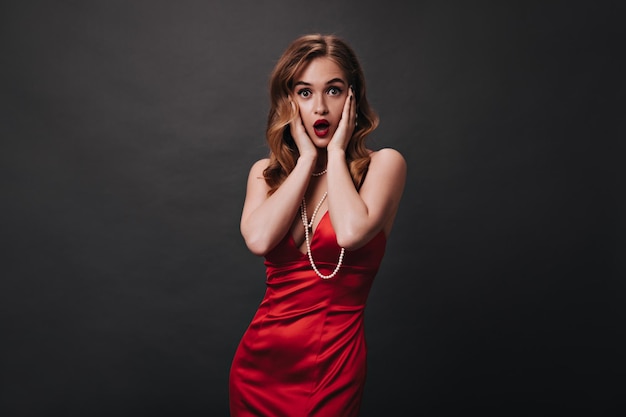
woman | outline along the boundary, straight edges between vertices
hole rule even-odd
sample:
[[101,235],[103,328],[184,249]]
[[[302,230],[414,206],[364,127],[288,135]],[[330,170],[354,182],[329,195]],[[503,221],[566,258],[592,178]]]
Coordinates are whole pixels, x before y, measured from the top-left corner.
[[253,416],[289,417],[306,416],[358,416],[366,373],[366,349],[363,325],[363,314],[370,287],[379,267],[404,188],[407,166],[400,153],[389,148],[375,151],[365,148],[365,137],[378,126],[378,117],[368,104],[362,69],[352,49],[338,37],[314,34],[301,37],[292,42],[278,62],[271,76],[270,89],[271,101],[266,134],[270,150],[269,158],[255,162],[250,171],[241,221],[241,232],[249,249],[256,255],[264,256],[267,269],[266,293],[235,354],[230,373],[230,408],[232,417]]

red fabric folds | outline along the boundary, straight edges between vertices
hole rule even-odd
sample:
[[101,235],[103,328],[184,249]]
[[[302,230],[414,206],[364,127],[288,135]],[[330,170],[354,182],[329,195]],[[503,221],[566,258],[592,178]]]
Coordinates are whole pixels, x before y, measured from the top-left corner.
[[[346,251],[342,267],[336,276],[327,280],[319,278],[311,267],[307,255],[300,252],[289,233],[266,257],[267,288],[264,298],[238,346],[231,367],[229,384],[231,417],[265,416],[270,417],[325,417],[334,416],[347,417],[358,416],[366,374],[366,346],[363,323],[363,314],[370,289],[383,257],[386,244],[385,236],[382,231],[365,245],[354,251]],[[322,274],[330,274],[336,266],[340,250],[327,211],[312,235],[311,248],[316,265]]]

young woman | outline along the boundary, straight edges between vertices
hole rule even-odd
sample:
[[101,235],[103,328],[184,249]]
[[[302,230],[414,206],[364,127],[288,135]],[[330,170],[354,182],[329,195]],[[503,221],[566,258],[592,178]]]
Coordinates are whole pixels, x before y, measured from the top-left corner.
[[400,153],[390,148],[374,151],[365,147],[365,138],[378,126],[378,117],[368,104],[362,69],[352,49],[340,38],[315,34],[301,37],[292,42],[278,62],[271,76],[270,89],[271,102],[266,134],[270,150],[269,158],[255,162],[250,171],[241,221],[241,232],[249,249],[255,254],[265,257],[267,291],[235,354],[230,373],[230,408],[232,417],[257,416],[279,417],[318,416],[358,416],[366,373],[366,348],[363,323],[363,313],[371,285],[380,265],[405,184],[406,164]]

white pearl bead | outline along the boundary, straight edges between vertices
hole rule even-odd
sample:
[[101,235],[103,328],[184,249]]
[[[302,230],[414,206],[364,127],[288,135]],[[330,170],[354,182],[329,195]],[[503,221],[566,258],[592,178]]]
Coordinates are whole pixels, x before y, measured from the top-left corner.
[[342,264],[345,252],[345,248],[342,247],[337,265],[333,272],[329,275],[325,275],[320,272],[314,262],[312,255],[309,237],[309,228],[312,228],[316,214],[321,206],[327,195],[326,191],[317,205],[312,215],[310,223],[307,219],[306,203],[303,197],[301,208],[301,216],[305,232],[305,237],[308,257],[311,265],[313,269],[320,278],[325,279],[329,279],[334,277],[338,272]]

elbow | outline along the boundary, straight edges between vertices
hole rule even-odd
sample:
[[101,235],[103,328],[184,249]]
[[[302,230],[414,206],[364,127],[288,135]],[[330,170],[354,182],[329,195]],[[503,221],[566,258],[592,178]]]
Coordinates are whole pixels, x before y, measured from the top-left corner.
[[251,253],[257,256],[263,256],[269,251],[263,247],[254,246],[249,244],[247,244],[247,246]]
[[264,256],[272,250],[277,245],[281,238],[277,231],[270,228],[250,224],[242,222],[240,226],[240,232],[249,251],[256,256]]
[[267,254],[271,249],[268,241],[260,236],[244,236],[244,240],[247,247],[251,253],[257,256],[263,256]]
[[337,232],[336,235],[337,244],[341,247],[346,249],[348,251],[356,250],[363,246],[366,242],[363,241],[363,237],[356,233],[349,231],[344,232]]

